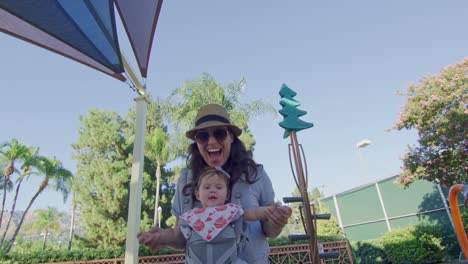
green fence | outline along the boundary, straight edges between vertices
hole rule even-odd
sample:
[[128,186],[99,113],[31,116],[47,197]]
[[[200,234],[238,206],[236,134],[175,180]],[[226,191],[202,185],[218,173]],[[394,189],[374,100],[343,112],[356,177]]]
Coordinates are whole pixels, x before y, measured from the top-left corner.
[[[328,197],[322,200],[322,204],[329,209],[331,214],[336,218],[347,239],[351,241],[356,241],[379,238],[387,232],[394,229],[401,228],[422,223],[428,223],[441,226],[448,231],[453,231],[450,213],[447,200],[449,190],[440,186],[423,180],[417,181],[412,184],[404,190],[395,182],[396,176],[388,178]],[[460,198],[460,206],[462,206],[462,198]]]

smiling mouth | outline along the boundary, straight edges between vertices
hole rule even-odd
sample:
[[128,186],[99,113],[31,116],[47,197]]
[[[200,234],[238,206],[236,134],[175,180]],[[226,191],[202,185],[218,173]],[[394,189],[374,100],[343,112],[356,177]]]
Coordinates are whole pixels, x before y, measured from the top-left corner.
[[208,150],[208,155],[209,153],[210,157],[215,157],[220,155],[221,153],[221,149],[210,149],[212,150]]

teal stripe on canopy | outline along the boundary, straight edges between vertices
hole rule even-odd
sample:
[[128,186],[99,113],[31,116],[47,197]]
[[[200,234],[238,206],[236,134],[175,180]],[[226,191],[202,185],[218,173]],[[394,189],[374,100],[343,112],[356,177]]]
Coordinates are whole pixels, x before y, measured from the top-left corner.
[[118,41],[115,26],[114,12],[112,0],[79,0],[0,0],[0,8],[21,19],[88,56],[110,69],[115,73],[121,73],[124,71],[120,56]]

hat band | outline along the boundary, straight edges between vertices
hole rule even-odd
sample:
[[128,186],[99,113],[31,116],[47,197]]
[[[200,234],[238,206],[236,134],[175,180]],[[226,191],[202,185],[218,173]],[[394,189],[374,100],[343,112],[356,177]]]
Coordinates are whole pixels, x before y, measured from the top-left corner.
[[212,121],[218,121],[223,123],[230,124],[230,121],[227,119],[221,116],[217,115],[207,115],[203,117],[199,119],[198,119],[195,125],[195,126],[199,126],[201,124],[205,122]]

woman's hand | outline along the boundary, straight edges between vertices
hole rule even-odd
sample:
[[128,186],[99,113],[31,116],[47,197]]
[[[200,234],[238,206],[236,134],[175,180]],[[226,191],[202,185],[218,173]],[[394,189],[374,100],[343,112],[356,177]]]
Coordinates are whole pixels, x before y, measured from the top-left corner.
[[151,249],[151,250],[155,250],[163,248],[166,246],[163,242],[165,240],[165,236],[166,230],[164,230],[158,227],[154,227],[152,228],[146,232],[139,233],[137,236],[139,243]]
[[288,220],[292,213],[292,209],[287,206],[283,206],[279,203],[275,203],[267,208],[267,220],[263,224],[263,228],[266,236],[272,238],[278,236],[281,232],[283,228],[288,222]]
[[177,218],[175,228],[168,228],[164,229],[157,227],[152,227],[149,231],[140,233],[137,236],[139,243],[153,250],[161,249],[167,246],[171,247],[175,249],[185,249],[185,239],[180,231],[180,227],[178,223],[178,219]]

